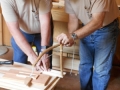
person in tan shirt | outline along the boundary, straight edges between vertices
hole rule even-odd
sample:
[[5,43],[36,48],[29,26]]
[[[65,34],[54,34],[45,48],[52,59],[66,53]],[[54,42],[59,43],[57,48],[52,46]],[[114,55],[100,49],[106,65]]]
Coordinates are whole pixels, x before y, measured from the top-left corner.
[[[116,3],[115,0],[65,0],[65,7],[66,13],[70,14],[69,15],[68,30],[68,34],[66,34],[62,33],[55,38],[59,41],[58,42],[63,44],[66,46],[72,46],[77,38],[78,39],[80,40],[79,49],[80,61],[79,70],[80,78],[81,90],[106,90],[110,77],[110,72],[112,65],[112,60],[115,52],[117,39],[119,29],[118,26],[118,21],[117,17],[119,16],[119,11]],[[80,21],[83,23],[83,27],[81,28],[79,28],[79,21]]]
[[[2,11],[3,16],[7,24],[9,30],[12,36],[11,42],[14,52],[13,56],[13,60],[16,62],[24,63],[26,64],[28,59],[32,65],[38,56],[33,50],[31,46],[31,44],[35,45],[37,49],[38,54],[43,51],[47,48],[52,45],[53,41],[53,36],[52,38],[53,32],[53,28],[51,15],[52,1],[53,0],[0,0]],[[46,71],[50,69],[51,67],[51,59],[52,57],[47,58],[49,53],[50,54],[53,52],[51,51],[43,55],[42,60],[37,63],[36,68],[38,70],[42,70],[42,71],[46,70]]]

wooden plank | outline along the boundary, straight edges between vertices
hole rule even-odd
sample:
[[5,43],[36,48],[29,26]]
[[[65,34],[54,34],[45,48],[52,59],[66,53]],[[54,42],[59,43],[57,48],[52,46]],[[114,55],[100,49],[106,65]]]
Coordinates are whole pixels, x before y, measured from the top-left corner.
[[30,77],[26,77],[24,81],[25,85],[30,86],[31,84],[32,78]]
[[61,43],[60,48],[60,68],[62,79],[63,77],[63,45]]
[[32,78],[33,77],[35,77],[36,76],[34,72],[31,78],[30,76],[30,74],[31,73],[27,72],[23,71],[25,72],[21,71],[21,72],[17,70],[12,70],[14,69],[8,71],[2,70],[0,70],[0,72],[4,73],[4,76],[3,77],[8,79],[12,80],[12,79],[16,81],[26,81],[24,82],[26,86],[27,84],[29,87],[29,83],[32,81],[33,83],[37,83],[39,85],[40,84],[45,86],[48,82],[50,78],[50,76],[48,75],[43,75],[45,74],[36,73],[39,75],[37,79],[35,78],[36,79],[33,78],[33,81]]
[[68,15],[69,14],[65,13],[65,11],[64,7],[54,6],[53,6],[52,10],[51,13],[52,11],[53,20],[55,21],[64,22],[68,22]]
[[7,80],[9,79],[0,78],[0,87],[5,88],[11,90],[24,90],[22,89],[27,90],[45,90],[45,88],[55,80],[55,82],[57,77],[52,77],[46,86],[41,85],[43,86],[39,85],[33,84],[29,87],[27,86],[23,83],[16,83],[15,81]]
[[57,83],[60,79],[61,78],[56,78],[53,82],[46,87],[45,90],[53,90],[53,89]]
[[[52,81],[56,81],[56,79],[61,73],[60,71],[52,70],[49,72],[42,72],[42,74],[50,76],[50,80],[47,81],[49,82],[45,85],[47,86],[45,86],[41,84],[38,85],[37,83],[32,83],[32,85],[28,87],[28,86],[25,85],[23,81],[19,81],[20,80],[20,78],[17,83],[16,80],[11,79],[13,80],[11,80],[7,78],[7,79],[2,77],[5,75],[0,73],[0,87],[12,90],[23,90],[24,87],[24,90],[46,90],[44,89],[52,83],[54,82]],[[11,69],[23,71],[25,70],[26,72],[26,70],[31,71],[32,66],[30,65],[23,64],[15,62],[14,61],[14,65],[9,65],[11,66],[6,65],[2,65],[2,68],[1,66],[0,70],[4,70],[9,71]],[[0,61],[4,61],[4,59],[0,59]],[[12,75],[15,76],[16,78],[16,75]],[[64,73],[63,73],[64,75],[66,74]]]
[[[71,70],[66,68],[63,68],[64,73],[65,72],[69,72],[69,74]],[[70,73],[79,74],[78,70],[72,70],[72,72]],[[55,66],[51,67],[55,70],[60,70],[60,68]]]
[[[76,70],[78,71],[80,60],[78,59],[74,59],[73,64],[73,69],[72,66],[72,58],[63,57],[63,70],[65,68],[71,70],[71,69]],[[54,55],[52,60],[53,60],[52,66],[53,65],[55,67],[60,67],[59,58],[59,56],[58,55]]]
[[34,83],[39,85],[40,84],[44,86],[46,86],[51,78],[49,75],[41,74],[40,74],[37,79],[38,80],[33,80]]
[[3,21],[3,45],[11,46],[11,35],[6,24],[5,20],[3,19],[2,23]]
[[118,6],[119,4],[120,6],[120,0],[116,0]]
[[0,45],[3,45],[3,34],[2,36],[3,32],[2,29],[3,31],[2,24],[2,14],[0,12]]
[[52,2],[59,2],[59,0],[52,0]]

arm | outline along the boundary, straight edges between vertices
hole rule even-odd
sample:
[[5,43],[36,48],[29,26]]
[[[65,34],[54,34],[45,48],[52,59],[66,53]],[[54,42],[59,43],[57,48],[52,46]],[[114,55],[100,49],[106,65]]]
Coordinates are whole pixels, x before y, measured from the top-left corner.
[[[77,36],[79,39],[83,38],[92,33],[96,30],[102,27],[104,18],[105,16],[105,12],[100,12],[102,13],[94,13],[90,22],[83,27],[78,29],[77,28],[77,23],[78,23],[76,18],[75,15],[71,15],[73,14],[69,15],[69,19],[70,18],[69,20],[68,27],[69,31],[68,29],[69,33],[70,33],[74,32]],[[63,44],[69,46],[73,45],[74,40],[72,38],[70,35],[71,34],[61,34],[57,36],[57,38],[58,42]],[[75,22],[76,20],[76,24]]]
[[79,39],[83,38],[94,32],[96,30],[102,27],[104,18],[105,16],[105,12],[100,12],[102,13],[95,13],[92,15],[92,19],[88,24],[81,28],[75,31],[74,33],[76,33]]
[[[42,38],[41,42],[41,46],[49,46],[50,39],[51,35],[51,22],[50,24],[51,17],[51,13],[50,12],[39,16],[40,20],[41,32],[41,40]],[[36,68],[37,70],[44,71],[48,71],[50,66],[50,61],[48,57],[48,54],[44,54],[41,59],[43,59],[37,63]],[[42,50],[43,52],[43,49]]]
[[68,31],[70,34],[77,30],[78,28],[79,23],[78,22],[78,18],[73,14],[69,14],[69,18],[68,27]]
[[[37,57],[35,53],[32,49],[30,45],[29,45],[27,41],[23,35],[20,31],[19,29],[19,25],[18,22],[7,22],[7,25],[11,34],[15,40],[15,41],[20,48],[29,58],[31,63],[33,63],[33,59],[34,61]],[[31,56],[31,60],[30,58]]]
[[63,44],[69,46],[73,45],[74,43],[73,39],[71,37],[71,33],[72,33],[77,30],[79,25],[78,20],[78,18],[73,14],[69,14],[69,18],[68,27],[68,34],[65,34],[63,33],[57,36],[56,38],[58,42]]
[[51,29],[50,22],[51,18],[50,20],[51,16],[51,13],[50,12],[39,16],[40,20],[41,32],[41,38],[42,38],[41,42],[41,46],[49,46],[50,39],[51,35]]

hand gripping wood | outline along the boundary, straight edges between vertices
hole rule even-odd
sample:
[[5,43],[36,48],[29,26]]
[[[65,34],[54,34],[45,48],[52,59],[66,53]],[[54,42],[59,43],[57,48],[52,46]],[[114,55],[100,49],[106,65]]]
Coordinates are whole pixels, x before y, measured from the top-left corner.
[[42,60],[40,58],[46,53],[54,48],[58,47],[59,45],[60,47],[60,69],[62,79],[63,77],[63,64],[62,60],[63,52],[63,45],[61,44],[57,44],[48,48],[40,54],[32,66],[35,67],[35,66],[39,60]]

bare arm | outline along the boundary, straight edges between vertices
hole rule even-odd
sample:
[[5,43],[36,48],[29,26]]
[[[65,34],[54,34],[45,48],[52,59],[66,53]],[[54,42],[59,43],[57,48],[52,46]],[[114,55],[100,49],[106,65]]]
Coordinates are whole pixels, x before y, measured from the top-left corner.
[[[51,17],[51,13],[50,12],[39,16],[40,20],[41,30],[41,39],[42,37],[41,42],[41,46],[49,46],[50,39],[51,35],[51,22],[50,24]],[[41,59],[42,60],[38,62],[36,66],[36,69],[42,71],[49,71],[50,63],[50,61],[48,57],[48,54],[44,54]]]
[[[75,35],[77,35],[79,39],[83,38],[92,33],[96,30],[102,27],[104,18],[105,17],[105,13],[103,12],[101,13],[94,13],[92,17],[92,20],[87,24],[81,28],[77,29],[78,25],[78,21],[75,15],[71,14],[69,16],[70,20],[69,18],[68,28],[69,30],[68,31],[69,33],[73,33],[73,32],[77,34]],[[62,33],[63,34],[58,35],[56,39],[58,40],[58,42],[63,44],[69,46],[73,45],[74,40],[72,38],[70,34],[66,34]]]
[[[23,35],[20,31],[18,22],[7,22],[7,25],[11,34],[15,40],[15,41],[22,51],[28,56],[32,57],[32,56],[36,58],[36,55],[29,44],[28,43],[24,36]],[[32,62],[32,61],[31,60],[31,62]]]
[[78,38],[82,38],[92,33],[96,30],[102,27],[104,18],[105,16],[105,12],[100,12],[102,13],[95,13],[92,15],[92,19],[88,24],[83,27],[79,29],[74,32],[75,33],[77,34]]
[[41,38],[42,38],[41,42],[41,46],[46,46],[44,45],[49,46],[50,36],[51,38],[51,31],[50,22],[51,18],[50,20],[51,16],[51,13],[50,12],[43,15],[40,15],[39,18],[40,18],[41,30]]

